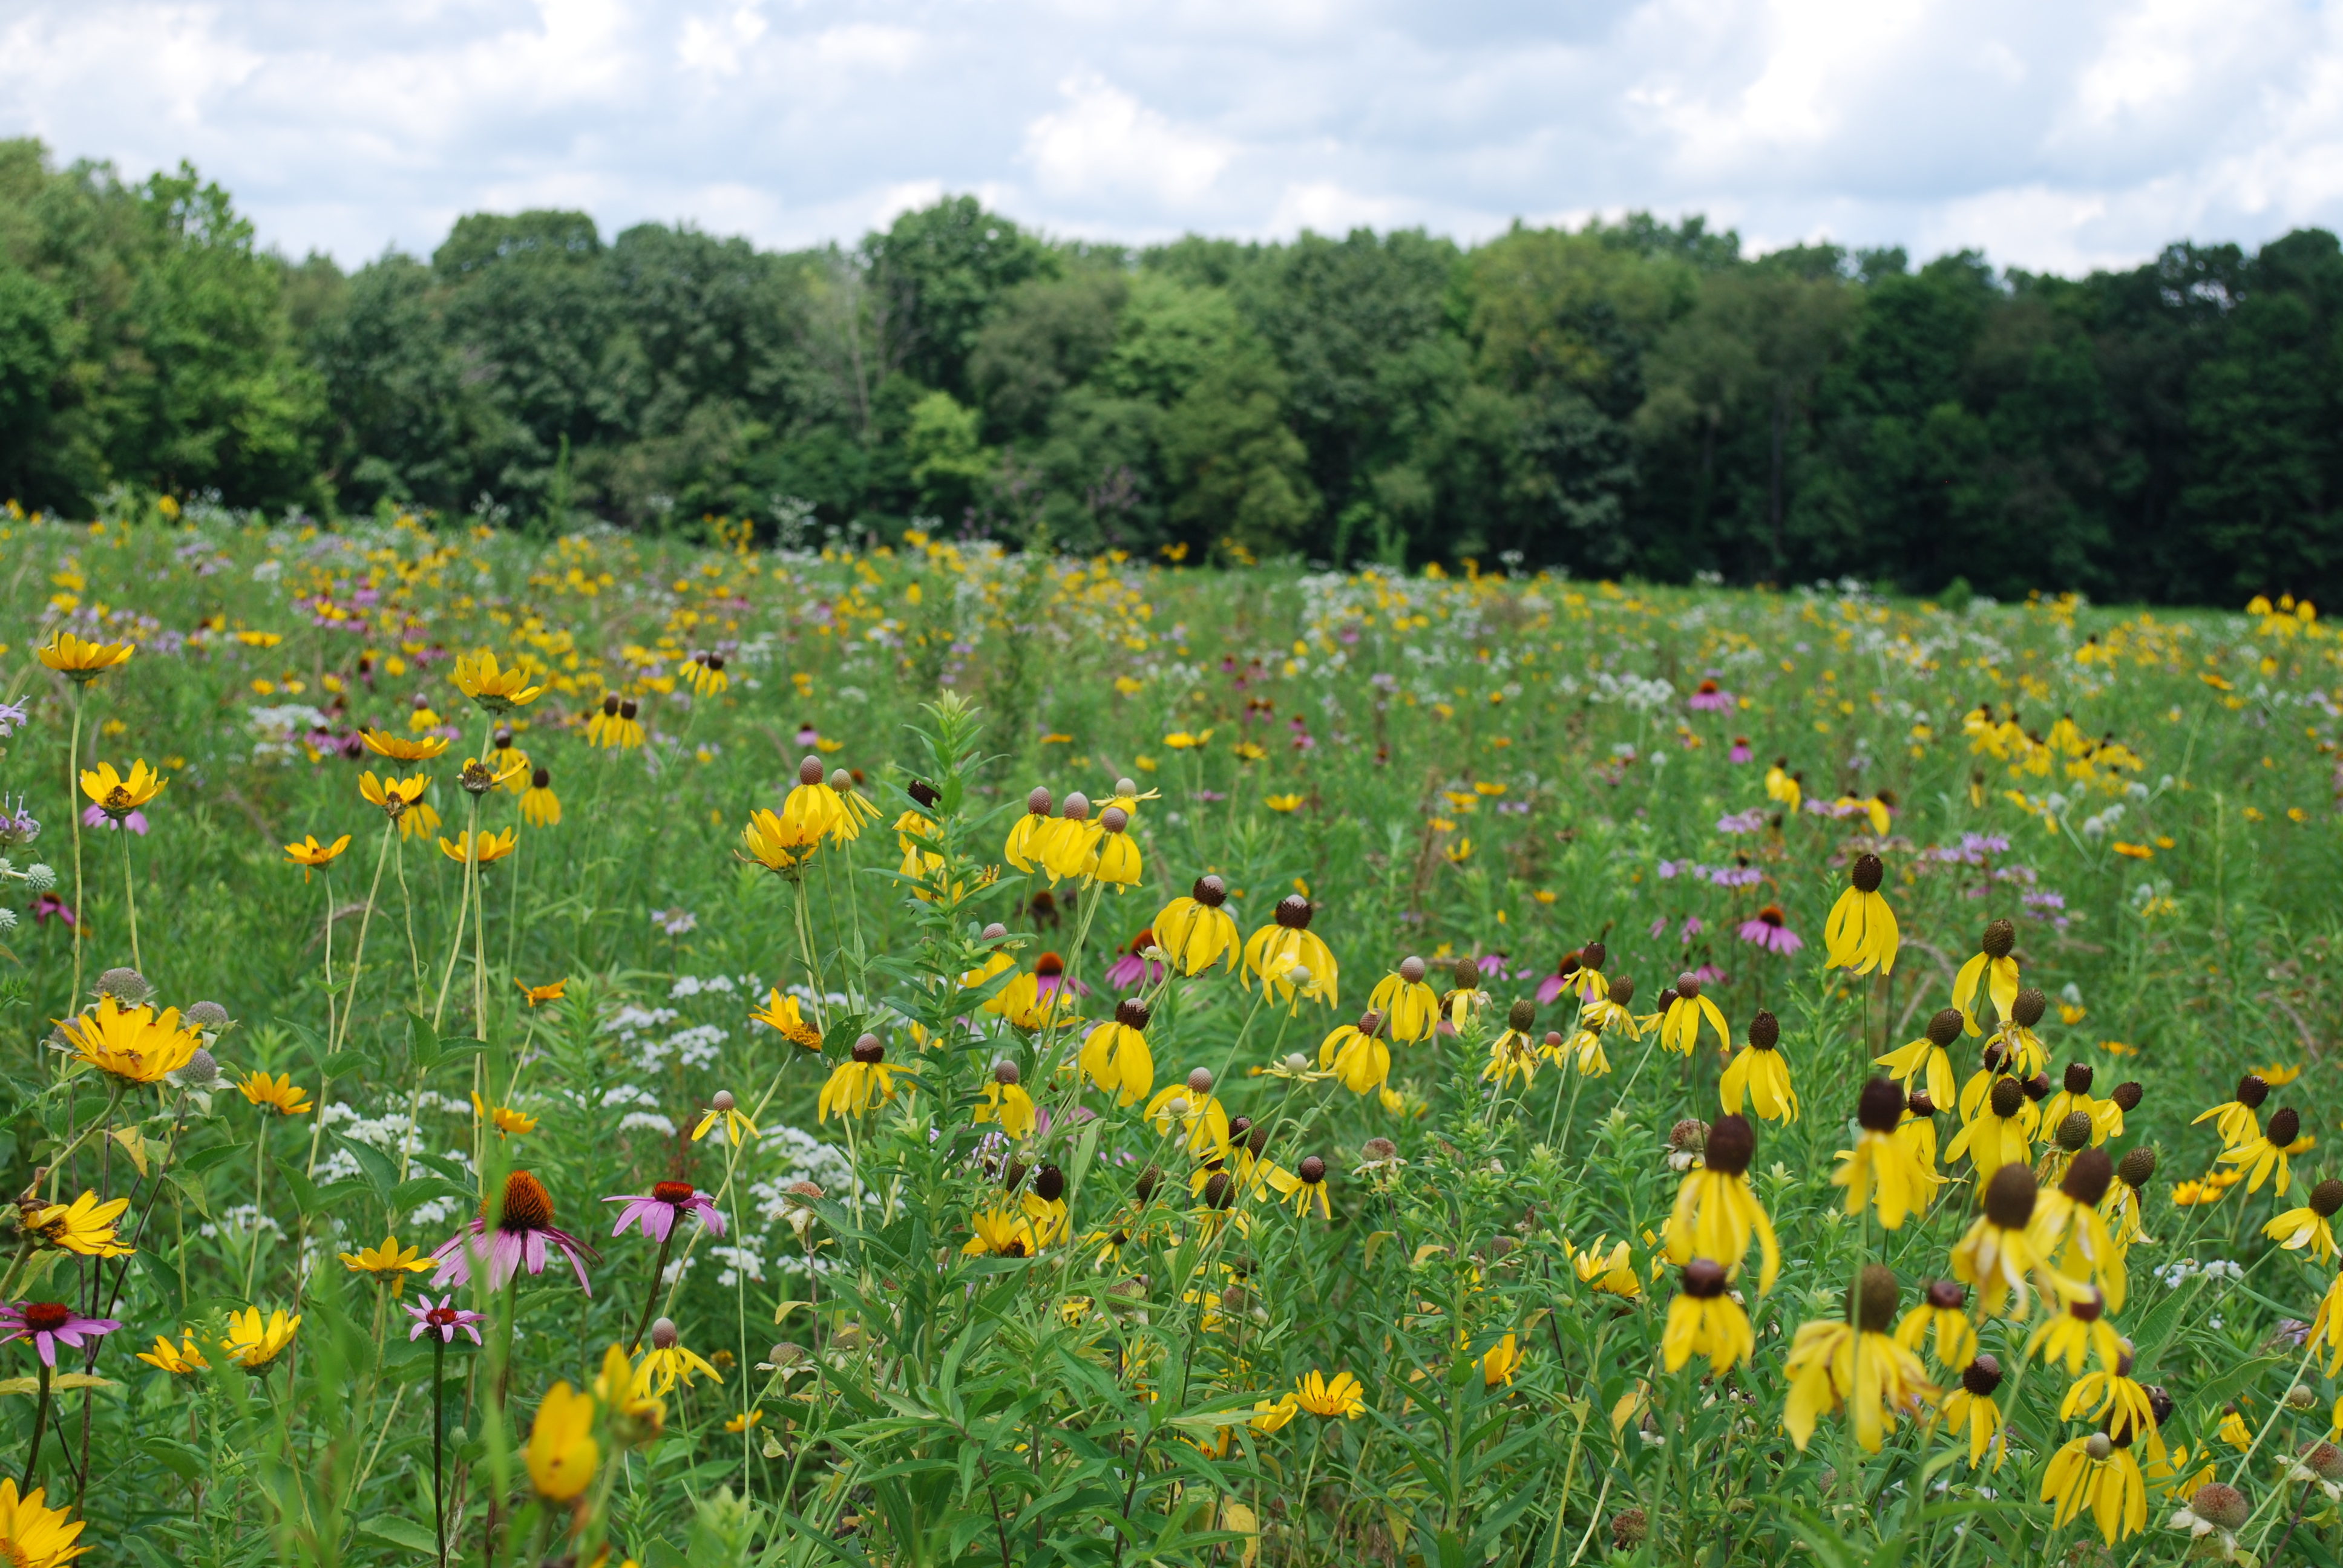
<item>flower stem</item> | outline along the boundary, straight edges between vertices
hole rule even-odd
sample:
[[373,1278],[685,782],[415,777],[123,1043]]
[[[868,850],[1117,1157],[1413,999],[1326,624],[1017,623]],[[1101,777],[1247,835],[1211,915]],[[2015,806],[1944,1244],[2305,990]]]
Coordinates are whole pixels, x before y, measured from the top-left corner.
[[126,903],[132,950],[133,968],[144,973],[136,912],[135,888],[129,844],[130,833],[126,824],[117,821],[116,830],[122,842],[123,859],[125,877]]
[[447,1536],[444,1508],[444,1367],[446,1339],[439,1332],[434,1331],[433,1409],[434,1427],[433,1434],[435,1533],[439,1568],[447,1568]]
[[628,1353],[632,1354],[639,1350],[650,1322],[653,1309],[659,1299],[660,1279],[671,1245],[674,1230],[672,1225],[662,1239],[647,1287],[643,1309],[629,1342]]
[[50,1401],[52,1369],[46,1362],[41,1363],[35,1420],[24,1477],[20,1486],[20,1492],[32,1492],[37,1471],[37,1463],[45,1433]]

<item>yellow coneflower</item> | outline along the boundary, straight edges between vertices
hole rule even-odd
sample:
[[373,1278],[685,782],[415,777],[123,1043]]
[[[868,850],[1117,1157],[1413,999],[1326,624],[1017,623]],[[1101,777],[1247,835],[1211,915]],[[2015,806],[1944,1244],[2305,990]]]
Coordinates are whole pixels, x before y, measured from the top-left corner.
[[1150,1100],[1143,1113],[1161,1138],[1176,1138],[1186,1152],[1202,1159],[1220,1159],[1227,1154],[1240,1124],[1232,1121],[1213,1091],[1213,1075],[1210,1069],[1197,1068],[1183,1081],[1168,1085]]
[[662,1317],[652,1323],[649,1349],[635,1370],[632,1391],[637,1396],[665,1397],[680,1383],[687,1388],[696,1375],[720,1382],[721,1374],[708,1361],[681,1344],[679,1331],[671,1320]]
[[1577,1028],[1566,1040],[1558,1031],[1547,1031],[1538,1053],[1557,1064],[1574,1067],[1582,1077],[1607,1076],[1612,1070],[1601,1031]]
[[600,1466],[600,1446],[594,1434],[596,1402],[591,1394],[574,1391],[566,1381],[555,1382],[538,1407],[524,1452],[531,1483],[539,1495],[553,1503],[571,1503],[583,1495]]
[[995,1063],[991,1076],[983,1086],[971,1117],[972,1124],[997,1122],[1010,1138],[1021,1140],[1031,1134],[1037,1121],[1037,1108],[1030,1094],[1021,1086],[1021,1070],[1015,1062],[1004,1060]]
[[1779,1246],[1769,1218],[1748,1182],[1746,1173],[1754,1158],[1755,1136],[1749,1121],[1736,1114],[1723,1115],[1708,1131],[1701,1164],[1686,1171],[1664,1231],[1668,1259],[1681,1266],[1702,1258],[1724,1267],[1728,1275],[1738,1271],[1754,1237],[1761,1248],[1759,1293],[1769,1292],[1780,1271]]
[[118,822],[154,799],[166,786],[167,780],[142,759],[135,761],[126,774],[119,774],[111,763],[101,763],[94,769],[85,770],[80,776],[81,789],[106,816]]
[[2270,1088],[2261,1077],[2248,1073],[2240,1079],[2232,1100],[2209,1109],[2192,1120],[2193,1126],[2212,1119],[2226,1150],[2249,1144],[2259,1133],[2258,1110],[2267,1099]]
[[1909,1142],[1896,1136],[1906,1108],[1906,1095],[1891,1080],[1876,1077],[1866,1083],[1857,1101],[1858,1133],[1854,1150],[1838,1151],[1841,1163],[1833,1171],[1832,1182],[1846,1188],[1846,1212],[1860,1213],[1867,1201],[1875,1207],[1883,1225],[1896,1231],[1909,1214],[1925,1212],[1938,1178],[1919,1163]]
[[690,685],[696,695],[705,698],[723,694],[731,684],[725,669],[724,655],[711,650],[697,651],[678,668],[678,676]]
[[1019,1205],[995,1204],[972,1211],[970,1218],[971,1235],[961,1250],[963,1255],[1021,1258],[1038,1256],[1041,1246],[1031,1217]]
[[1955,1103],[1956,1076],[1947,1048],[1962,1034],[1963,1016],[1957,1010],[1947,1008],[1933,1016],[1923,1036],[1875,1060],[1875,1064],[1887,1070],[1894,1080],[1906,1085],[1909,1092],[1926,1093],[1936,1107],[1949,1107]]
[[307,883],[312,870],[327,867],[347,849],[351,840],[351,835],[344,834],[330,845],[324,845],[313,835],[306,836],[303,841],[285,845],[289,862],[304,867],[304,879]]
[[[1052,794],[1046,787],[1037,787],[1028,795],[1027,812],[1013,824],[1004,843],[1003,858],[1017,869],[1031,875],[1038,868],[1055,832],[1058,819],[1051,815],[1054,804]],[[1159,917],[1155,929],[1161,932],[1163,917]],[[1174,900],[1173,909],[1182,901]]]
[[598,709],[590,716],[586,726],[586,738],[589,745],[601,749],[639,748],[645,739],[644,729],[638,718],[639,707],[636,699],[608,692]]
[[1671,1302],[1663,1335],[1663,1362],[1669,1372],[1681,1370],[1694,1354],[1707,1357],[1712,1376],[1721,1377],[1735,1364],[1746,1364],[1753,1357],[1755,1339],[1745,1312],[1727,1292],[1726,1268],[1707,1258],[1694,1258],[1682,1267],[1679,1291]]
[[1977,1020],[1982,1003],[1988,1000],[2002,1017],[2009,1016],[2019,991],[2019,969],[2013,955],[2016,940],[2014,921],[2000,918],[1986,926],[1978,952],[1965,962],[1955,979],[1951,1005],[1962,1011],[1966,1031],[1973,1037],[1984,1032]]
[[752,811],[735,858],[762,866],[777,874],[795,880],[822,845],[821,831],[789,820],[767,808]]
[[1719,1088],[1725,1111],[1738,1115],[1745,1098],[1756,1115],[1767,1121],[1795,1121],[1799,1108],[1786,1063],[1779,1049],[1779,1024],[1771,1011],[1760,1010],[1750,1021],[1746,1047],[1734,1057],[1722,1075]]
[[2053,1454],[2046,1468],[2039,1500],[2056,1503],[2053,1530],[2062,1529],[2087,1506],[2106,1543],[2109,1545],[2147,1527],[2146,1481],[2128,1442],[2118,1442],[2104,1432],[2073,1439]]
[[1587,942],[1577,953],[1575,970],[1568,969],[1569,960],[1565,959],[1564,992],[1576,995],[1582,1004],[1594,1002],[1607,995],[1609,985],[1608,978],[1604,971],[1608,957],[1605,944],[1599,940]]
[[2106,1098],[2097,1101],[2094,1110],[2095,1128],[2094,1143],[2104,1143],[2107,1139],[2124,1136],[2126,1130],[2126,1117],[2140,1104],[2144,1097],[2144,1087],[2135,1080],[2117,1083]]
[[136,648],[128,642],[110,643],[83,638],[61,628],[55,633],[51,641],[36,651],[41,664],[67,677],[80,686],[128,660]]
[[[850,770],[840,768],[830,771],[827,783],[839,806],[837,816],[828,833],[832,844],[842,845],[858,840],[865,825],[877,821],[882,815],[877,804],[856,789],[854,776]],[[910,788],[932,796],[933,790],[921,780],[913,779]]]
[[[1487,1060],[1479,1076],[1481,1081],[1493,1083],[1502,1095],[1517,1077],[1525,1088],[1534,1081],[1540,1051],[1524,1032],[1508,1027],[1492,1040]],[[1589,1043],[1595,1072],[1608,1073],[1610,1065],[1602,1053],[1599,1032],[1582,1031],[1583,1038]]]
[[271,1310],[265,1322],[260,1309],[256,1305],[228,1314],[228,1333],[220,1343],[230,1358],[251,1372],[263,1372],[274,1363],[292,1343],[302,1319],[298,1314],[288,1317],[281,1309]]
[[1825,930],[1827,968],[1845,968],[1859,975],[1873,971],[1891,974],[1901,941],[1896,916],[1879,890],[1884,876],[1884,864],[1876,854],[1864,853],[1855,859],[1850,871],[1850,886],[1835,903],[1827,919]]
[[2135,1441],[2155,1435],[2159,1426],[2154,1399],[2147,1389],[2132,1379],[2133,1354],[2127,1342],[2119,1342],[2124,1347],[2116,1362],[2087,1372],[2072,1384],[2059,1409],[2061,1420],[2083,1419],[2101,1423],[2110,1436]]
[[2217,1161],[2235,1165],[2247,1175],[2247,1192],[2258,1192],[2275,1169],[2274,1191],[2283,1197],[2290,1186],[2289,1148],[2300,1134],[2299,1114],[2290,1107],[2273,1112],[2266,1131],[2218,1153]]
[[693,1142],[703,1141],[721,1124],[726,1141],[736,1147],[744,1147],[746,1140],[762,1136],[751,1117],[739,1110],[737,1099],[729,1091],[719,1090],[712,1096],[708,1108],[695,1124],[690,1134]]
[[1119,1002],[1113,1018],[1097,1024],[1087,1035],[1077,1057],[1080,1069],[1101,1091],[1117,1096],[1118,1105],[1128,1106],[1146,1098],[1153,1084],[1153,1060],[1144,1031],[1151,1019],[1151,1010],[1132,998]]
[[427,776],[418,775],[406,779],[378,779],[372,771],[362,773],[359,784],[362,799],[382,809],[397,826],[401,839],[435,836],[441,821],[435,809],[421,799],[431,781]]
[[1247,990],[1257,977],[1268,996],[1296,1006],[1296,992],[1330,1006],[1339,1006],[1339,965],[1324,940],[1308,929],[1313,911],[1310,900],[1294,893],[1279,900],[1271,921],[1258,929],[1245,942],[1239,979]]
[[2343,1207],[2343,1181],[2329,1177],[2313,1186],[2303,1206],[2278,1214],[2264,1226],[2262,1233],[2287,1250],[2308,1251],[2312,1260],[2324,1262],[2338,1257],[2338,1249],[2330,1223],[2333,1215]]
[[1330,1381],[1313,1369],[1300,1381],[1294,1397],[1303,1410],[1324,1418],[1354,1418],[1365,1410],[1363,1386],[1357,1378],[1346,1371],[1340,1372]]
[[1233,919],[1223,907],[1228,895],[1223,879],[1209,873],[1195,879],[1189,896],[1172,900],[1156,917],[1151,928],[1170,962],[1188,977],[1199,974],[1217,961],[1233,969],[1239,955],[1238,931]]
[[2028,1226],[2027,1245],[2032,1254],[2067,1277],[2096,1279],[2111,1310],[2122,1311],[2127,1288],[2124,1249],[2116,1242],[2097,1208],[2114,1180],[2114,1163],[2104,1150],[2086,1149],[2076,1155],[2055,1187],[2039,1191]]
[[191,1334],[183,1334],[182,1342],[176,1347],[166,1336],[158,1334],[152,1351],[137,1352],[136,1359],[176,1377],[193,1377],[196,1373],[208,1369],[210,1363],[202,1354]]
[[1318,1059],[1321,1069],[1332,1071],[1346,1089],[1362,1097],[1378,1089],[1389,1079],[1390,1050],[1378,1037],[1383,1026],[1383,1015],[1371,1009],[1354,1024],[1343,1024],[1329,1033],[1322,1042]]
[[1982,1212],[1951,1251],[1955,1278],[1979,1290],[1978,1312],[1991,1316],[2007,1298],[2013,1302],[2010,1316],[2021,1320],[2028,1314],[2028,1273],[2039,1269],[2048,1280],[2047,1271],[2032,1251],[2026,1237],[2038,1195],[2029,1171],[2023,1164],[2006,1164],[1983,1184]]
[[2026,1342],[2025,1354],[2029,1357],[2039,1352],[2046,1363],[2064,1360],[2070,1376],[2079,1374],[2087,1358],[2096,1356],[2101,1368],[2112,1370],[2125,1358],[2124,1342],[2106,1318],[2107,1305],[2104,1294],[2096,1288],[2066,1302],[2065,1312],[2053,1314],[2034,1329]]
[[85,1191],[68,1203],[55,1203],[33,1207],[23,1211],[24,1230],[36,1244],[89,1257],[108,1258],[129,1256],[136,1250],[119,1240],[118,1221],[129,1204],[127,1196],[101,1201],[95,1191]]
[[1938,1415],[1947,1432],[1966,1435],[1972,1469],[1981,1467],[1988,1452],[1993,1455],[1993,1468],[1997,1471],[2008,1455],[2002,1418],[1995,1395],[2003,1378],[1996,1358],[1980,1354],[1966,1363],[1960,1375],[1960,1384],[1944,1402]]
[[2100,1211],[2117,1247],[2127,1249],[2135,1241],[2155,1241],[2144,1233],[2143,1221],[2147,1186],[2153,1179],[2158,1158],[2153,1146],[2143,1145],[2127,1151],[2116,1167],[2116,1178],[2100,1202]]
[[514,732],[509,727],[498,727],[491,738],[490,766],[500,787],[511,793],[523,794],[529,787],[528,777],[532,765],[528,754],[517,746]]
[[396,1295],[401,1292],[407,1273],[428,1271],[437,1267],[436,1260],[420,1252],[419,1247],[401,1243],[394,1232],[377,1247],[361,1247],[357,1253],[340,1252],[337,1257],[350,1271],[371,1275],[379,1282],[387,1278]]
[[1916,1165],[1929,1177],[1931,1191],[1947,1180],[1936,1174],[1937,1162],[1937,1139],[1935,1119],[1938,1110],[1926,1093],[1913,1093],[1906,1096],[1903,1115],[1896,1133],[1896,1140],[1904,1145]]
[[1730,1048],[1731,1032],[1727,1020],[1713,1000],[1704,995],[1697,974],[1687,972],[1680,974],[1669,1000],[1665,1001],[1659,1023],[1660,1041],[1664,1050],[1685,1056],[1694,1054],[1704,1018],[1715,1030],[1720,1047]]
[[177,1008],[167,1009],[158,1016],[151,1005],[126,1008],[112,995],[103,995],[94,1010],[61,1021],[59,1026],[79,1060],[126,1083],[153,1084],[186,1065],[203,1040],[199,1029],[183,1025]]
[[271,1106],[286,1116],[306,1114],[314,1109],[304,1090],[293,1085],[289,1073],[274,1076],[256,1070],[236,1086],[247,1100],[256,1106]]
[[818,1097],[818,1121],[826,1121],[831,1114],[858,1117],[892,1099],[896,1090],[893,1070],[884,1063],[883,1045],[876,1034],[864,1033],[851,1049],[850,1059],[834,1068]]
[[444,856],[458,864],[470,864],[483,867],[511,855],[518,848],[517,829],[508,828],[498,833],[487,829],[461,830],[454,840],[440,837],[438,845]]
[[983,1005],[983,1010],[1000,1016],[1018,1029],[1031,1031],[1073,1016],[1079,1002],[1072,987],[1064,981],[1063,960],[1052,950],[1038,955],[1033,971],[1021,972]]
[[1081,874],[1091,881],[1118,888],[1136,885],[1142,872],[1142,859],[1137,845],[1128,831],[1129,817],[1121,807],[1110,804],[1101,814],[1101,834],[1092,840],[1091,850],[1081,864]]
[[1314,1210],[1320,1219],[1331,1219],[1331,1206],[1326,1181],[1328,1168],[1322,1157],[1312,1154],[1302,1158],[1291,1173],[1273,1166],[1267,1171],[1265,1178],[1269,1185],[1294,1208],[1297,1214],[1306,1217]]
[[528,787],[522,795],[519,808],[524,820],[533,827],[545,828],[558,824],[562,819],[562,808],[558,798],[551,787],[551,775],[548,769],[538,766],[529,774]]
[[1764,782],[1767,799],[1784,805],[1789,814],[1795,814],[1803,806],[1802,774],[1794,774],[1787,769],[1787,759],[1778,757],[1768,769]]
[[765,1007],[749,1014],[750,1020],[760,1023],[774,1030],[794,1044],[809,1051],[820,1052],[823,1045],[822,1035],[804,1016],[799,999],[793,995],[785,995],[778,987],[769,989]]
[[392,761],[409,762],[437,759],[446,751],[450,742],[447,737],[436,735],[411,739],[401,737],[367,726],[361,726],[359,734],[366,749]]
[[1917,1352],[1933,1333],[1934,1355],[1941,1366],[1964,1367],[1976,1355],[1976,1333],[1966,1310],[1966,1292],[1956,1281],[1939,1279],[1926,1282],[1918,1303],[1897,1323],[1895,1332],[1898,1344]]
[[480,708],[492,712],[503,712],[531,702],[545,690],[543,687],[528,685],[528,677],[518,664],[508,669],[500,668],[494,651],[482,649],[469,656],[459,655],[450,677],[454,684]]
[[2029,1161],[2031,1147],[2031,1125],[2025,1112],[2029,1109],[2023,1083],[2013,1077],[1996,1080],[1985,1104],[1954,1136],[1944,1153],[1947,1162],[1966,1154],[1972,1161],[1979,1185],[1988,1182],[1997,1171],[2008,1165],[2025,1166]]
[[1801,1452],[1807,1446],[1818,1417],[1848,1403],[1857,1442],[1869,1452],[1878,1452],[1899,1414],[1918,1416],[1936,1394],[1917,1357],[1896,1342],[1887,1330],[1896,1314],[1900,1292],[1894,1273],[1881,1264],[1864,1267],[1859,1288],[1851,1290],[1845,1317],[1805,1322],[1795,1332],[1784,1370],[1791,1384],[1783,1422]]
[[1433,1038],[1441,1019],[1437,995],[1423,979],[1429,969],[1422,958],[1411,955],[1375,985],[1370,998],[1370,1006],[1385,1020],[1391,1039],[1411,1044]]
[[1510,1387],[1515,1373],[1526,1360],[1528,1352],[1519,1342],[1516,1332],[1507,1332],[1485,1351],[1479,1359],[1484,1387],[1493,1388],[1502,1384]]

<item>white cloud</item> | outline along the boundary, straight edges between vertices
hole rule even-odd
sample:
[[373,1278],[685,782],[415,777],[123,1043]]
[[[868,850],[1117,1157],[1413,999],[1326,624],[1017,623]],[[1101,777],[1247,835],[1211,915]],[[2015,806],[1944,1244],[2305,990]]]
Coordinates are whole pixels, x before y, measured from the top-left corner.
[[12,0],[0,38],[11,72],[0,134],[42,136],[62,158],[110,157],[133,177],[189,159],[233,190],[266,239],[297,254],[317,246],[354,265],[392,243],[427,253],[462,211],[556,203],[586,206],[610,233],[634,221],[687,219],[775,245],[843,240],[943,191],[970,191],[1051,232],[1144,241],[1191,229],[1252,237],[1416,223],[1469,239],[1554,214],[1700,211],[1764,244],[1817,237],[1935,250],[1981,246],[1996,261],[2040,268],[2130,264],[2179,236],[2258,243],[2301,224],[2343,227],[2343,10],[2278,0],[1579,0],[1562,7],[1495,0],[997,0],[982,6],[933,0]]

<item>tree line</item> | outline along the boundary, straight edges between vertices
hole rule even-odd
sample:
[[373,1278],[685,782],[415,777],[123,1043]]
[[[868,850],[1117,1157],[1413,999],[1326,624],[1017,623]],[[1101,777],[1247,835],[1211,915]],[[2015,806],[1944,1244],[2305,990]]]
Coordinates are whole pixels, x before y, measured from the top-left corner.
[[1341,563],[1513,558],[1606,575],[1775,583],[1849,575],[1919,592],[2077,588],[2102,598],[2229,602],[2258,589],[2337,598],[2343,562],[2343,253],[2329,232],[2301,229],[2260,247],[2177,242],[2147,266],[2075,278],[1992,268],[1973,251],[1912,265],[1905,252],[1806,245],[1754,256],[1696,217],[1513,229],[1471,247],[1413,229],[1257,244],[1193,236],[1146,248],[1050,239],[960,196],[904,215],[855,244],[786,252],[656,223],[606,237],[584,213],[465,216],[427,259],[392,250],[352,272],[264,250],[226,192],[187,167],[135,183],[25,140],[0,143],[0,498],[72,514],[159,493],[330,518],[393,507],[557,529],[590,516],[638,529],[689,529],[722,515],[792,541],[895,536],[910,525],[1081,550],[1300,556]]

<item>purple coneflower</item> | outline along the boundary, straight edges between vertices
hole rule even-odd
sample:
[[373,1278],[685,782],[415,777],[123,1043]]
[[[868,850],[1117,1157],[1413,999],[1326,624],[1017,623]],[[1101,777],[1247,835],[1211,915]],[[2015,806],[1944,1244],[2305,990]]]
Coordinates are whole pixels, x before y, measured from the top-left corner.
[[121,1328],[118,1320],[85,1318],[66,1304],[51,1302],[25,1302],[0,1308],[0,1327],[9,1331],[0,1337],[0,1344],[18,1339],[31,1339],[42,1362],[54,1370],[58,1342],[74,1349],[83,1348],[85,1339],[97,1338]]
[[1695,691],[1687,701],[1691,710],[1713,712],[1731,711],[1735,706],[1735,697],[1722,689],[1717,679],[1713,675],[1701,680]]
[[39,894],[32,910],[37,922],[45,922],[53,918],[60,920],[70,928],[77,923],[75,910],[54,892]]
[[142,837],[148,832],[149,824],[142,810],[134,809],[126,814],[118,822],[100,806],[93,805],[83,812],[83,820],[85,826],[110,829],[126,828]]
[[420,1295],[417,1302],[405,1308],[416,1321],[409,1337],[411,1342],[428,1332],[437,1332],[443,1344],[451,1342],[458,1330],[468,1334],[477,1345],[483,1342],[477,1325],[485,1321],[484,1314],[455,1306],[452,1291],[435,1305],[427,1295]]
[[1156,941],[1150,927],[1140,931],[1105,971],[1105,979],[1111,988],[1118,990],[1129,990],[1142,983],[1152,983],[1162,977],[1163,968],[1141,956]]
[[1580,966],[1582,953],[1574,950],[1558,961],[1556,970],[1543,980],[1535,994],[1540,1006],[1549,1004],[1562,995],[1573,983],[1574,976]]
[[1737,935],[1743,940],[1781,956],[1788,956],[1802,949],[1805,944],[1802,938],[1787,928],[1785,912],[1777,905],[1769,903],[1738,928]]
[[1735,764],[1746,763],[1752,759],[1753,752],[1750,741],[1746,737],[1735,737],[1728,752],[1728,762]]
[[483,1248],[478,1241],[488,1235],[485,1202],[482,1216],[473,1220],[432,1254],[439,1264],[431,1282],[436,1286],[468,1283],[476,1261],[483,1258],[488,1262],[490,1289],[501,1290],[521,1266],[534,1276],[544,1271],[550,1244],[570,1261],[583,1291],[591,1295],[584,1262],[599,1261],[598,1251],[553,1225],[554,1212],[551,1198],[541,1182],[526,1171],[513,1171],[506,1179],[501,1211],[493,1239]]
[[656,1182],[649,1194],[608,1196],[603,1201],[626,1204],[611,1233],[614,1239],[639,1221],[644,1237],[665,1245],[679,1220],[688,1211],[696,1212],[704,1227],[719,1237],[725,1231],[725,1217],[709,1194],[697,1190],[689,1181],[666,1181]]

